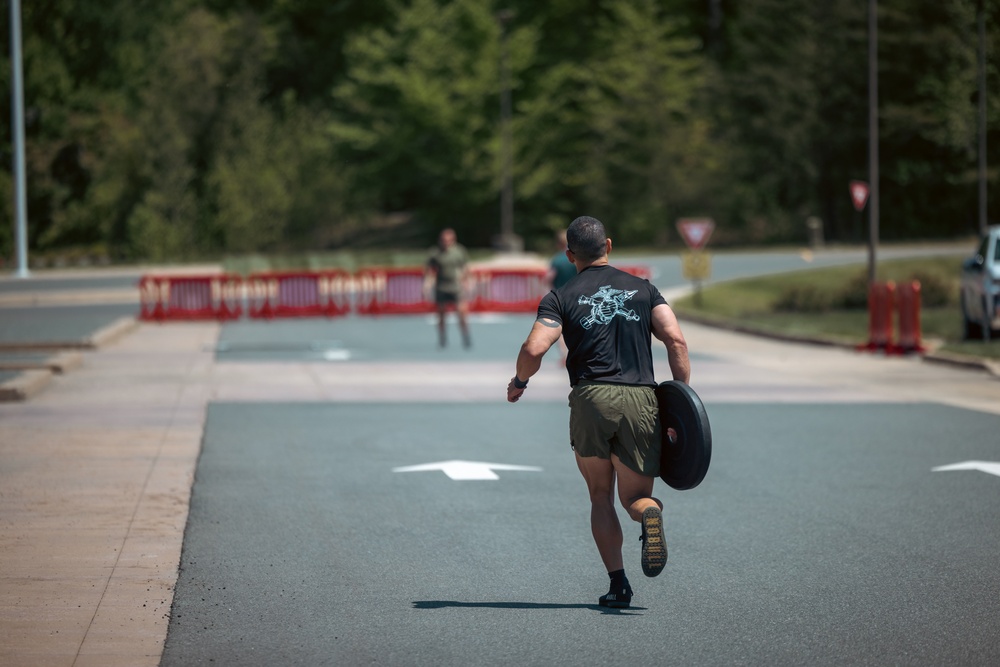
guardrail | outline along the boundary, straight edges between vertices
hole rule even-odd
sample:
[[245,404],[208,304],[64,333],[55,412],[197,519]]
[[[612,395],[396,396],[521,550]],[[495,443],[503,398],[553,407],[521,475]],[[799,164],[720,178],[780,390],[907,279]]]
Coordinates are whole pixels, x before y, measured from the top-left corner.
[[510,270],[483,269],[470,271],[470,297],[469,311],[474,312],[484,312],[527,313],[535,312],[541,299],[550,289],[544,269]]
[[148,321],[181,320],[203,320],[208,319],[227,320],[240,318],[242,311],[242,277],[231,274],[215,274],[198,276],[172,276],[154,275],[142,277],[139,282],[140,302],[140,319]]
[[426,294],[423,268],[367,268],[359,271],[354,275],[355,293],[354,312],[361,315],[420,314],[433,312],[434,306]]
[[351,276],[348,272],[339,270],[294,272],[259,272],[251,274],[246,281],[246,289],[249,306],[248,314],[251,318],[266,319],[293,317],[332,317],[348,314],[351,309]]
[[[149,275],[139,281],[141,311],[140,319],[150,321],[209,319],[228,320],[240,318],[245,311],[250,318],[265,319],[300,317],[337,317],[352,313],[367,316],[433,313],[435,309],[432,290],[421,267],[397,268],[369,267],[351,274],[343,270],[256,272],[245,278],[234,274],[191,276]],[[534,313],[541,298],[550,290],[545,269],[499,269],[477,268],[469,271],[464,289],[470,312]],[[640,266],[617,267],[647,280],[651,275],[648,268]]]

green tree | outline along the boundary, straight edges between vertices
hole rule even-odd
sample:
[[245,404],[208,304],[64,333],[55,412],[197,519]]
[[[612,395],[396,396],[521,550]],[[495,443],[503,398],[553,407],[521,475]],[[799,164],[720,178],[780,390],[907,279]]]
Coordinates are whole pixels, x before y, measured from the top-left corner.
[[729,31],[729,58],[725,64],[723,86],[719,96],[717,121],[731,149],[728,223],[742,228],[746,237],[758,242],[788,238],[793,227],[812,213],[817,181],[817,168],[813,152],[813,139],[822,131],[818,122],[819,91],[813,76],[819,37],[814,4],[806,0],[758,0],[741,6]]
[[666,15],[654,0],[634,0],[610,3],[609,15],[600,21],[595,41],[598,47],[587,64],[588,77],[585,101],[591,142],[581,181],[587,183],[587,206],[619,220],[617,234],[623,241],[636,243],[665,239],[673,219],[680,215],[704,213],[715,150],[699,108],[699,94],[708,80],[700,41],[690,36],[682,23]]
[[[885,0],[880,4],[880,85],[882,233],[885,238],[915,238],[948,231],[970,233],[976,231],[977,97],[977,41],[974,2],[948,0],[944,2]],[[991,67],[990,108],[995,109],[1000,101],[995,68]],[[1000,194],[993,179],[992,194]],[[987,3],[995,14],[997,3]]]
[[137,191],[136,204],[127,219],[128,233],[134,255],[160,260],[203,254],[214,248],[216,239],[203,224],[199,199],[205,188],[205,171],[211,160],[211,148],[217,129],[212,123],[221,109],[219,95],[227,79],[227,24],[217,16],[203,10],[195,10],[182,19],[175,29],[167,32],[150,76],[138,121],[142,139],[134,147],[137,172],[133,177]]
[[[114,1],[98,5],[52,0],[46,2],[22,3],[22,24],[25,97],[29,243],[33,249],[71,245],[107,244],[118,208],[109,195],[123,175],[108,168],[116,163],[117,138],[129,132],[121,124],[141,88],[141,75],[151,52],[151,36],[170,13],[170,3],[141,0],[134,2]],[[7,12],[3,12],[3,76],[10,76]],[[5,189],[0,199],[8,203],[9,192]],[[10,141],[8,122],[4,137]]]
[[[450,225],[462,230],[477,243],[485,243],[496,230],[496,203],[499,191],[498,122],[500,35],[498,24],[486,3],[470,0],[457,0],[445,3],[434,0],[413,0],[387,27],[363,31],[349,39],[346,49],[348,67],[345,79],[333,92],[338,120],[332,127],[336,140],[343,145],[345,158],[359,167],[353,186],[363,201],[374,202],[381,211],[411,211],[431,226]],[[520,28],[512,32],[509,43],[514,81],[531,62],[534,38],[531,28]]]

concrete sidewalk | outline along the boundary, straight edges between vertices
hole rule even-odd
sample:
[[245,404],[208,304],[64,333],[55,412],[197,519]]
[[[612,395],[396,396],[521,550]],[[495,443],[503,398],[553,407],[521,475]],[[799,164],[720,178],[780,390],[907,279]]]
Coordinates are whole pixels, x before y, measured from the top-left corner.
[[220,327],[210,323],[166,327],[146,326],[102,350],[89,354],[82,367],[62,376],[27,403],[0,405],[0,664],[11,666],[85,665],[120,666],[158,665],[166,633],[188,509],[189,496],[205,417],[213,346]]

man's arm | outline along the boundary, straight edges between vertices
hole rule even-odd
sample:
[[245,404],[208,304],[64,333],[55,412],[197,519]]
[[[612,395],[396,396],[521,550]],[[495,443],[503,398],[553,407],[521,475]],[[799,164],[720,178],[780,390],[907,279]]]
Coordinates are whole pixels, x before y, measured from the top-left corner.
[[424,265],[422,289],[424,298],[429,301],[433,299],[433,290],[437,275],[437,266],[435,258],[432,252],[429,256]]
[[[521,396],[529,378],[539,371],[542,358],[549,348],[558,341],[562,331],[562,325],[557,321],[543,316],[535,322],[526,340],[520,350],[516,363],[516,372],[515,377],[511,379],[507,389],[507,401],[516,402]],[[519,382],[523,385],[518,387]]]
[[659,304],[652,309],[652,323],[653,333],[657,339],[663,342],[667,351],[669,365],[674,379],[689,385],[690,375],[690,364],[687,345],[675,315],[670,307],[665,304]]

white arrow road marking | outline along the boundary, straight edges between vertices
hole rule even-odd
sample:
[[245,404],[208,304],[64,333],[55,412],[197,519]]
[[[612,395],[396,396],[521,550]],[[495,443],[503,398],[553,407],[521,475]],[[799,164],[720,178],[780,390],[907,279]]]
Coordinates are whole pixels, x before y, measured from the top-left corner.
[[539,472],[543,469],[538,467],[455,460],[440,462],[394,468],[392,472],[419,472],[440,470],[453,480],[497,480],[500,478],[492,470],[528,471]]
[[932,468],[933,472],[942,471],[975,470],[998,476],[1000,476],[1000,462],[978,461],[968,461]]

